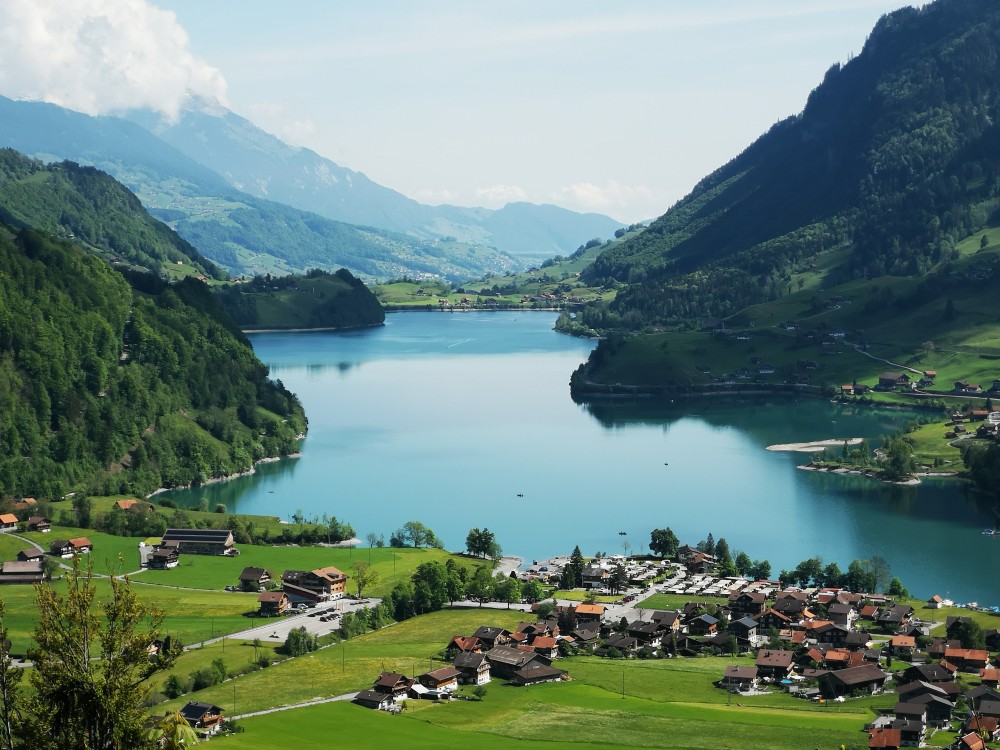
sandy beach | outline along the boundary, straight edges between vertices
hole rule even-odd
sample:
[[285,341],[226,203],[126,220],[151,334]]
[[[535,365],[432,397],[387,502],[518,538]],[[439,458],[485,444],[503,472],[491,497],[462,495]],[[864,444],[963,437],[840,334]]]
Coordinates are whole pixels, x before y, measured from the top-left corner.
[[796,443],[778,444],[767,446],[766,450],[771,451],[798,452],[805,452],[809,453],[820,452],[827,448],[841,448],[845,443],[850,446],[857,445],[863,442],[863,438],[855,437],[853,438],[836,438],[826,439],[808,442]]

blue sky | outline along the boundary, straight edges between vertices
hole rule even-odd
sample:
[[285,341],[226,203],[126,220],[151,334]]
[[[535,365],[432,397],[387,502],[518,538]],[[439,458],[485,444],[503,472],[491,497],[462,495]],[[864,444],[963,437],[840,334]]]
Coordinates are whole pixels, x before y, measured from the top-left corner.
[[[67,0],[8,0],[0,14],[0,94],[46,99],[91,112],[120,109],[133,91],[140,104],[172,111],[183,87],[220,98],[233,110],[293,144],[305,146],[423,202],[497,207],[511,199],[599,211],[626,222],[655,217],[688,192],[697,180],[738,153],[777,120],[798,112],[829,66],[859,52],[870,29],[881,15],[906,3],[898,0],[679,0],[607,2],[355,2],[244,0],[88,0],[86,15]],[[58,44],[78,44],[78,55],[53,72],[42,54],[18,71],[10,64],[19,39],[34,39],[34,49],[45,48],[35,19],[48,8],[50,26],[67,26]],[[103,13],[112,32],[94,35],[95,19]]]

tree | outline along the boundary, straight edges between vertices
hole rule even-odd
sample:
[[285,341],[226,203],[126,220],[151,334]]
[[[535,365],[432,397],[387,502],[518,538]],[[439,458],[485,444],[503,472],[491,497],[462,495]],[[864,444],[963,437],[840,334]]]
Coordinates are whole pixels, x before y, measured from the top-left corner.
[[413,547],[430,546],[434,544],[436,537],[432,531],[419,521],[408,521],[403,526],[401,530],[403,539],[409,541]]
[[494,539],[492,539],[489,544],[486,553],[492,562],[494,567],[500,562],[503,556],[503,551],[501,545]]
[[147,731],[146,738],[162,750],[184,750],[191,747],[199,742],[197,734],[184,717],[177,711],[167,713],[153,726]]
[[374,569],[370,563],[366,561],[359,560],[354,562],[352,566],[353,574],[352,576],[356,585],[358,598],[362,598],[363,590],[367,587],[372,586],[376,586],[381,582],[381,577],[378,571]]
[[909,592],[898,577],[893,577],[890,582],[888,587],[886,593],[892,596],[901,597],[909,597]]
[[822,573],[822,581],[824,586],[831,587],[840,587],[843,575],[838,564],[834,561],[826,565]]
[[887,440],[884,447],[885,453],[883,468],[886,477],[891,480],[899,480],[910,477],[915,470],[915,463],[912,445],[902,437],[897,435]]
[[582,554],[578,545],[576,545],[567,564],[564,568],[560,582],[560,587],[565,589],[580,588],[583,584],[583,576],[584,562]]
[[680,545],[679,540],[669,527],[662,529],[654,529],[651,533],[651,538],[649,546],[651,552],[662,557],[673,557],[676,553]]
[[767,560],[755,560],[750,570],[750,577],[755,580],[769,580],[771,576],[771,563]]
[[979,245],[981,250],[986,249],[989,244],[989,240],[986,234],[982,234]]
[[34,632],[35,645],[28,653],[35,666],[30,678],[33,692],[26,705],[24,743],[37,748],[72,747],[88,750],[112,750],[147,747],[144,725],[147,717],[145,705],[150,688],[142,683],[153,671],[170,667],[176,657],[175,649],[162,648],[153,660],[148,653],[149,645],[161,639],[162,611],[138,602],[127,577],[108,579],[110,597],[100,604],[102,616],[93,611],[97,591],[91,567],[82,568],[76,558],[66,578],[66,594],[59,595],[49,584],[40,584],[36,591],[37,622]]
[[92,503],[90,499],[87,495],[80,493],[73,498],[73,508],[76,515],[76,519],[77,525],[81,528],[90,528],[92,521]]
[[720,538],[715,544],[715,555],[720,565],[725,565],[732,561],[730,548],[725,538]]
[[627,587],[628,579],[625,567],[622,563],[618,563],[612,570],[608,582],[608,587],[612,594],[616,594],[620,593]]
[[474,688],[472,692],[475,697],[477,701],[482,701],[485,697],[487,693],[487,686],[483,685],[479,685]]
[[735,566],[738,572],[742,575],[747,576],[749,575],[753,564],[748,554],[742,551],[737,553],[735,560]]
[[499,601],[506,603],[509,610],[511,604],[520,602],[521,598],[521,585],[518,579],[500,574],[496,576],[494,586],[494,598]]
[[489,569],[485,566],[479,566],[468,583],[466,589],[466,594],[471,598],[479,601],[481,606],[483,602],[488,601],[493,597],[494,585],[494,579]]
[[379,535],[374,532],[367,532],[365,539],[368,544],[369,548],[375,547],[378,543]]
[[291,629],[288,633],[282,648],[283,653],[292,657],[299,656],[315,650],[318,646],[317,640],[315,636],[310,635],[304,626]]
[[984,650],[986,648],[985,639],[981,626],[973,620],[961,620],[958,625],[954,630],[955,638],[961,642],[963,648]]
[[884,592],[891,578],[891,568],[888,562],[880,556],[874,556],[862,562],[862,568],[868,576],[871,583],[873,592]]
[[431,561],[420,564],[417,568],[412,577],[414,589],[414,603],[416,612],[420,614],[441,609],[448,600],[448,573],[444,565],[437,561]]
[[10,643],[5,618],[6,612],[4,602],[0,599],[0,750],[13,750],[16,739],[19,735],[21,718],[21,698],[19,692],[19,685],[26,671],[13,666],[10,656]]
[[531,603],[535,603],[541,600],[544,596],[544,590],[540,582],[536,579],[531,579],[522,583],[521,588],[522,598]]

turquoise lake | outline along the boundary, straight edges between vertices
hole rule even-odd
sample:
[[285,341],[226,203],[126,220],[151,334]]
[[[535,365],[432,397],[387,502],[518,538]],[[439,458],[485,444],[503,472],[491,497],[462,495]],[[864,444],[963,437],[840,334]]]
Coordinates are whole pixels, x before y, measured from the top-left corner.
[[815,399],[759,401],[751,404],[705,399],[675,404],[649,398],[579,406],[569,398],[569,375],[587,356],[594,343],[556,334],[552,313],[427,313],[389,314],[384,327],[350,332],[269,333],[250,336],[258,355],[303,402],[311,425],[299,458],[260,465],[255,475],[170,494],[182,505],[225,503],[230,511],[278,515],[287,519],[300,508],[306,516],[329,514],[350,522],[362,539],[369,530],[386,536],[408,520],[419,520],[434,530],[450,550],[461,550],[470,527],[489,527],[507,552],[530,560],[567,553],[578,543],[585,554],[622,552],[623,530],[636,553],[645,550],[652,528],[670,526],[683,542],[696,543],[710,532],[753,557],[770,559],[774,574],[816,554],[845,568],[852,559],[881,555],[916,596],[939,595],[1000,605],[996,568],[1000,539],[980,534],[996,520],[986,500],[960,482],[935,480],[914,488],[889,486],[859,477],[830,476],[795,469],[808,455],[765,451],[769,444],[858,436],[875,440],[912,418],[905,413],[844,407]]

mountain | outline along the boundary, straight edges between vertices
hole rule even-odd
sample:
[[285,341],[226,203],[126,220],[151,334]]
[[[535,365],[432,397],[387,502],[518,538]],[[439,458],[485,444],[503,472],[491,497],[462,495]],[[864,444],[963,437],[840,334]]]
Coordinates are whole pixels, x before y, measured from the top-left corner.
[[248,469],[255,459],[292,453],[306,424],[297,397],[267,378],[267,370],[203,283],[190,278],[169,285],[154,275],[135,272],[118,273],[107,262],[41,230],[0,226],[0,446],[0,497],[34,496],[57,500],[69,492],[147,493],[161,486],[194,483]]
[[222,271],[209,262],[191,245],[162,223],[152,218],[134,195],[103,171],[69,162],[46,165],[10,149],[0,149],[0,220],[11,226],[43,229],[56,235],[74,239],[105,259],[139,269],[160,273],[186,263],[189,270],[220,278],[225,277]]
[[236,274],[304,272],[312,267],[333,271],[343,266],[370,278],[437,276],[455,280],[512,270],[520,264],[509,255],[485,246],[470,246],[452,239],[421,240],[384,230],[353,226],[239,192],[221,177],[187,157],[135,123],[116,117],[91,117],[46,103],[17,101],[0,97],[0,144],[47,161],[66,159],[103,169],[129,187],[154,215],[166,222],[207,257]]
[[514,203],[496,211],[447,205],[426,206],[374,182],[359,172],[344,168],[306,148],[294,148],[255,126],[252,122],[216,104],[193,100],[175,123],[167,123],[151,112],[132,112],[128,116],[195,161],[223,176],[235,188],[260,198],[276,201],[350,224],[377,227],[423,239],[452,237],[467,244],[493,246],[505,252],[541,259],[570,252],[594,237],[607,238],[621,226],[620,222],[596,213],[583,214],[548,205]]
[[956,256],[956,242],[996,220],[1000,192],[1000,6],[989,0],[938,0],[919,9],[905,8],[882,17],[872,31],[861,53],[845,64],[832,66],[801,112],[776,124],[738,156],[699,182],[692,191],[638,236],[608,250],[582,276],[590,283],[627,283],[612,305],[583,311],[600,329],[640,330],[651,327],[684,325],[707,317],[727,317],[749,305],[778,299],[792,291],[792,284],[823,288],[848,281],[883,276],[923,276]]

